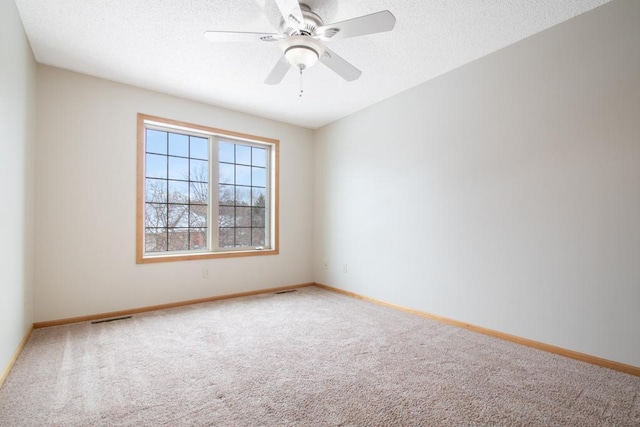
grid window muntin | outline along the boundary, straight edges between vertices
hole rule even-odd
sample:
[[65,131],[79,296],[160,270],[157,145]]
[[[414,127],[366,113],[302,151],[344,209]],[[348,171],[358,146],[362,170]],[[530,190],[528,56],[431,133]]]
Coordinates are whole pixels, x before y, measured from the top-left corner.
[[[277,183],[277,164],[278,140],[235,133],[139,114],[138,152],[143,158],[138,160],[139,175],[138,230],[137,263],[235,256],[278,254],[277,231],[278,226],[277,211]],[[166,208],[173,205],[206,207],[206,218],[201,214],[199,223],[190,223],[188,219],[174,227],[156,227],[160,233],[167,232],[161,237],[167,242],[164,246],[146,250],[146,232],[154,224],[147,224],[146,205],[153,205],[154,200],[148,200],[147,181],[152,180],[168,183],[205,184],[204,179],[181,179],[172,174],[169,160],[199,161],[205,159],[190,152],[179,153],[173,152],[170,145],[161,150],[149,147],[146,136],[149,131],[165,132],[169,135],[206,139],[209,154],[207,183],[208,205],[192,200],[190,196],[187,201],[169,202],[171,192],[167,191]],[[233,203],[218,203],[220,164],[230,164],[236,168],[252,167],[248,182],[242,180],[237,170],[232,183],[222,185],[233,185],[234,195]],[[264,154],[262,163],[250,157],[248,162],[238,158],[232,162],[226,161],[218,162],[220,144],[229,144],[246,151]],[[167,172],[159,176],[148,173],[147,158],[148,154],[165,156],[167,160]],[[221,243],[220,235],[223,230],[235,232],[234,239],[239,232],[249,231],[250,238],[239,242],[235,239],[232,245]],[[169,229],[182,232],[186,247],[168,251],[171,240]],[[234,224],[218,228],[221,208],[234,209]],[[206,246],[189,248],[193,241],[193,230],[205,233]],[[234,198],[237,192],[249,189],[248,204]],[[264,207],[256,205],[256,200],[261,193],[264,197]],[[238,212],[248,210],[252,213],[242,215]],[[264,237],[260,235],[259,229],[264,229]],[[256,182],[256,176],[262,179],[261,183]]]
[[270,230],[267,226],[270,222],[270,193],[269,189],[270,163],[270,150],[263,145],[226,138],[216,138],[216,146],[218,150],[218,170],[215,175],[218,185],[218,203],[216,207],[215,217],[218,218],[218,239],[214,242],[220,250],[246,247],[263,248],[269,245],[270,237]]
[[[211,136],[175,129],[151,125],[146,125],[145,130],[145,208],[144,212],[145,226],[145,254],[151,253],[209,251],[208,225],[211,217],[208,201],[210,190],[209,155],[211,147]],[[155,167],[149,167],[152,162]]]

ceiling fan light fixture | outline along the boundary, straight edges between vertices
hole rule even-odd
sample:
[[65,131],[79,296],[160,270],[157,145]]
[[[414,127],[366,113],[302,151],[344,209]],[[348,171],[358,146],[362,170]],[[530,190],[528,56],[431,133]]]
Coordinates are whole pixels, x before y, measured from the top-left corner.
[[314,39],[308,36],[293,36],[283,40],[283,53],[287,61],[292,65],[300,70],[304,70],[314,65],[324,52],[323,46]]
[[316,63],[319,57],[318,53],[314,50],[306,46],[293,46],[284,51],[285,56],[288,62],[297,68],[298,68],[303,70],[310,67]]

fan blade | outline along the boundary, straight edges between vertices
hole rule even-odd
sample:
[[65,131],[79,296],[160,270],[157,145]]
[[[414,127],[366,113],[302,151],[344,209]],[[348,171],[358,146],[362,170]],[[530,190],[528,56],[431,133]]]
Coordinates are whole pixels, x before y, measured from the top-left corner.
[[389,11],[383,11],[359,17],[324,26],[318,28],[316,32],[319,38],[325,40],[332,39],[339,39],[389,31],[394,28],[396,20],[395,16]]
[[336,53],[325,47],[325,51],[319,60],[336,73],[347,81],[352,81],[358,79],[362,73],[361,71],[338,55]]
[[275,85],[281,82],[291,66],[287,61],[285,57],[281,55],[281,57],[272,70],[266,79],[265,84],[271,85]]
[[215,42],[240,42],[269,41],[277,41],[282,39],[281,35],[273,33],[238,32],[220,31],[205,31],[204,36],[207,40]]
[[292,26],[297,29],[304,24],[304,18],[300,6],[297,0],[276,0],[277,5],[283,18],[285,23]]

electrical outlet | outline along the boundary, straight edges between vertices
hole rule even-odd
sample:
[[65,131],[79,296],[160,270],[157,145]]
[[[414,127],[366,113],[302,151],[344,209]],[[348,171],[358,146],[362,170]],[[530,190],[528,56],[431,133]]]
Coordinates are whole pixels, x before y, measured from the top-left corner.
[[202,278],[205,279],[210,278],[210,270],[208,268],[204,267],[203,266],[202,273]]
[[346,263],[342,265],[342,269],[343,273],[347,273],[348,271],[348,266]]
[[324,269],[328,269],[328,262],[329,261],[325,260],[323,266],[324,264]]

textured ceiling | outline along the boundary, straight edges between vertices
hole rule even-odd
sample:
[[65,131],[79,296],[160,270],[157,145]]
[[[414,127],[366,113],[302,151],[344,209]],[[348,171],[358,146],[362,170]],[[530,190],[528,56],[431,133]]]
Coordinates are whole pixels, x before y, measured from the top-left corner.
[[203,38],[205,30],[275,32],[280,20],[275,0],[15,0],[36,59],[40,63],[204,102],[310,128],[317,128],[605,3],[610,0],[303,0],[328,24],[387,9],[398,19],[392,32],[326,42],[327,46],[360,69],[364,74],[355,82],[345,82],[320,62],[304,72],[304,96],[299,98],[300,75],[292,68],[278,86],[270,86],[262,83],[281,55],[277,43],[212,43]]

